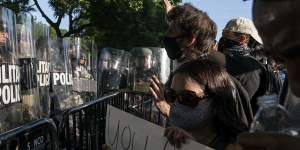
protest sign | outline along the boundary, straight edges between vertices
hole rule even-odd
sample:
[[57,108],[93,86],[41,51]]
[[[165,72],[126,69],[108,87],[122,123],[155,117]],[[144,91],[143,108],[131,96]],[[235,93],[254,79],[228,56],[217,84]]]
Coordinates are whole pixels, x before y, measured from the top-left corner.
[[[178,150],[169,143],[167,139],[163,136],[164,132],[164,128],[142,119],[132,115],[128,113],[118,109],[112,106],[108,105],[107,107],[106,124],[106,144],[111,147],[112,150]],[[213,150],[206,146],[191,140],[190,140],[179,150]]]

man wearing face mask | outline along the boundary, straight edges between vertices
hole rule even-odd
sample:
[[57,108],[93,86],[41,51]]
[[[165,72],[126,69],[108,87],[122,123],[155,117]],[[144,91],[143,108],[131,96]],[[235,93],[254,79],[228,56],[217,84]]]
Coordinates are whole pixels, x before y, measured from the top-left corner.
[[[196,8],[189,4],[184,4],[183,6],[179,6],[173,7],[169,0],[164,0],[169,25],[164,42],[167,53],[170,59],[175,60],[180,68],[182,64],[198,59],[209,59],[219,64],[223,64],[224,58],[223,54],[215,50],[216,46],[215,38],[217,33],[217,27],[213,20],[210,19],[208,15],[204,12]],[[240,84],[238,80],[231,78],[235,85],[235,89],[236,99],[243,107],[244,111],[249,123],[252,122],[253,117],[248,94],[244,87]],[[156,107],[164,114],[164,112],[168,112],[170,104],[175,101],[172,99],[165,99],[166,94],[170,89],[173,76],[172,72],[167,83],[166,83],[164,87],[160,83],[158,91],[160,91],[159,95],[159,99],[155,102]],[[151,80],[155,80],[155,75]]]
[[[179,66],[184,63],[193,60],[197,59],[202,56],[207,56],[206,54],[215,47],[215,40],[217,32],[217,27],[216,25],[205,12],[201,11],[189,4],[185,4],[182,6],[173,7],[169,0],[164,0],[165,8],[167,16],[169,27],[166,33],[164,41],[165,47],[168,55],[170,59],[174,60]],[[171,74],[168,81],[165,86],[166,90],[170,87],[171,83],[170,79],[172,79],[172,74]]]
[[250,56],[250,53],[254,47],[253,43],[257,43],[262,44],[261,39],[251,19],[240,17],[239,18],[233,19],[229,21],[223,31],[222,36],[219,42],[219,51],[225,54],[224,65],[229,73],[237,79],[247,91],[250,98],[251,106],[254,113],[258,110],[257,101],[256,102],[257,97],[261,96],[266,94],[279,93],[279,88],[273,88],[276,83],[273,83],[270,77],[275,77],[273,72],[268,72],[264,65],[257,61],[254,57]]
[[217,32],[217,27],[216,25],[205,12],[201,11],[189,4],[184,4],[183,6],[179,6],[175,7],[168,12],[167,17],[169,23],[169,27],[166,34],[164,41],[165,47],[168,55],[170,59],[175,60],[180,64],[182,64],[189,61],[194,60],[208,53],[215,45],[215,39]]
[[[272,1],[254,0],[253,7],[253,16],[255,25],[259,31],[265,45],[265,51],[272,55],[275,60],[283,62],[286,67],[287,75],[289,82],[289,89],[286,97],[285,106],[287,110],[291,115],[292,126],[299,130],[300,118],[300,79],[299,75],[300,71],[300,40],[299,36],[300,32],[300,21],[294,19],[300,17],[300,1],[289,0],[281,1]],[[263,149],[268,150],[298,150],[300,147],[300,143],[299,132],[297,136],[292,136],[275,133],[246,133],[239,136],[239,143],[243,149],[259,150]]]
[[[215,39],[217,32],[217,27],[213,20],[204,12],[196,8],[189,4],[184,4],[183,6],[179,6],[173,7],[169,0],[164,0],[169,27],[166,33],[166,36],[164,41],[166,50],[169,58],[175,60],[179,66],[187,62],[197,59],[210,59],[216,62],[221,65],[225,63],[225,57],[221,52],[215,51],[216,45]],[[252,113],[249,102],[249,98],[248,94],[242,85],[235,79],[232,80],[236,83],[237,90],[237,98],[242,102],[244,107],[247,112],[247,117],[251,123],[252,120]],[[161,93],[162,97],[170,89],[172,74],[171,74],[168,81],[165,85]],[[156,103],[157,107],[163,112],[168,110],[168,105],[164,101]],[[168,103],[172,103],[171,99],[167,99]]]

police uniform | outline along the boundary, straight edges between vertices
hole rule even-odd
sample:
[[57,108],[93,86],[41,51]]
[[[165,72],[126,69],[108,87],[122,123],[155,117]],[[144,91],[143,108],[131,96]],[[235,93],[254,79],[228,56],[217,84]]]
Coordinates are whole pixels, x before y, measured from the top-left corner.
[[89,79],[93,79],[92,75],[89,73],[85,67],[86,66],[80,65],[76,67],[74,73],[74,78],[80,78]]

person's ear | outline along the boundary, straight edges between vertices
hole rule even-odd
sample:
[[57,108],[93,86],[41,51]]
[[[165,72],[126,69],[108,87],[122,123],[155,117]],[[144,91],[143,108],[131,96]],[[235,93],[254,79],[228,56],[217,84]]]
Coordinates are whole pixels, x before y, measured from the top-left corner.
[[241,35],[239,39],[239,43],[242,44],[240,45],[247,44],[249,40],[249,37],[246,35]]
[[188,38],[187,45],[186,47],[190,47],[194,45],[195,45],[197,38],[195,35],[191,34]]

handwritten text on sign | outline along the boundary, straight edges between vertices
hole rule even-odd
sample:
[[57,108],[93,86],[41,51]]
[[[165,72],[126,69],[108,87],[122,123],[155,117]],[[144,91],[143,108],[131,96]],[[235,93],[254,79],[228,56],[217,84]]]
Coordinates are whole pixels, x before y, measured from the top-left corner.
[[[112,150],[178,150],[174,146],[170,145],[166,138],[163,136],[164,132],[164,128],[161,127],[147,121],[134,116],[109,105],[108,105],[107,109],[106,124],[106,144],[110,146]],[[212,150],[212,149],[203,145],[193,141],[190,141],[182,147],[181,150]]]

